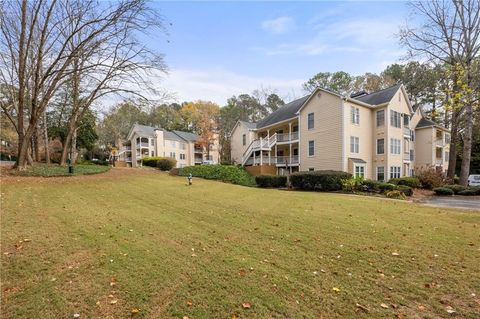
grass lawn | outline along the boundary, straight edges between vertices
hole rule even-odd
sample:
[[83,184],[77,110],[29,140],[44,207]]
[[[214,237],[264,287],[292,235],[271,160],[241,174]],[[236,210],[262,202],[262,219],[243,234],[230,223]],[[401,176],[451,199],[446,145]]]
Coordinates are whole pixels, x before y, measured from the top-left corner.
[[29,166],[26,171],[19,172],[15,172],[16,175],[25,176],[35,176],[50,177],[54,176],[89,175],[94,174],[103,173],[109,170],[111,166],[97,165],[74,165],[74,173],[69,175],[67,166],[62,166],[55,164],[51,164],[49,165],[36,162],[34,166]]
[[446,318],[451,316],[446,310],[455,311],[456,318],[477,318],[480,311],[480,213],[423,207],[405,202],[335,194],[296,192],[251,188],[198,179],[188,188],[185,178],[169,176],[155,170],[113,169],[105,174],[53,179],[14,177],[3,181],[1,192],[1,270],[2,318],[72,318],[76,312],[83,318],[247,318],[396,318]]

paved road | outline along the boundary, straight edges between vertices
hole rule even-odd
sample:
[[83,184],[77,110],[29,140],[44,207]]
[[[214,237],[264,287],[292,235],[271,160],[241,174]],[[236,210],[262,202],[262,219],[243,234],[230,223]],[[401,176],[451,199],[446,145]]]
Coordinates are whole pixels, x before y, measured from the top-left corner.
[[428,206],[441,207],[454,208],[458,208],[476,210],[480,211],[480,196],[473,196],[469,197],[465,196],[456,196],[450,197],[434,196],[422,202]]

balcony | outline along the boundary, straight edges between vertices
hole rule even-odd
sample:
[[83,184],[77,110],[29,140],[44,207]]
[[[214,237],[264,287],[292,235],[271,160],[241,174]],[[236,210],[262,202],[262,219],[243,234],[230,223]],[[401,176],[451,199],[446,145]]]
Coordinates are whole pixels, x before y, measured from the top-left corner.
[[298,155],[292,155],[291,157],[289,156],[277,156],[275,159],[275,163],[278,165],[285,165],[286,163],[289,165],[298,165],[299,163],[299,159]]
[[443,160],[440,158],[436,158],[435,164],[438,166],[441,166],[443,164]]
[[411,155],[409,151],[408,153],[404,153],[403,158],[404,161],[411,161]]
[[299,135],[299,133],[297,132],[292,132],[290,133],[286,133],[276,134],[277,136],[277,143],[281,143],[294,141],[298,141]]
[[199,164],[203,163],[203,158],[201,157],[195,157],[194,159],[194,163],[197,164]]
[[290,156],[274,156],[270,157],[270,161],[268,157],[269,156],[263,156],[263,160],[258,156],[254,159],[255,158],[251,157],[245,162],[245,165],[268,165],[285,166],[287,162],[288,166],[296,166],[299,164],[299,160],[298,155],[292,155],[291,159],[290,160]]
[[147,142],[140,142],[142,143],[137,143],[137,149],[143,148],[147,148],[149,147],[149,143]]
[[131,149],[131,145],[126,145],[128,146],[123,146],[122,149],[122,151],[131,151],[132,147]]
[[403,129],[403,133],[404,137],[409,138],[411,138],[411,131],[408,127],[404,127]]
[[437,138],[435,144],[437,147],[442,147],[444,146],[444,142],[443,138]]
[[132,157],[126,157],[125,160],[127,162],[132,162]]
[[195,147],[194,149],[194,153],[202,153],[203,155],[203,149],[199,147]]

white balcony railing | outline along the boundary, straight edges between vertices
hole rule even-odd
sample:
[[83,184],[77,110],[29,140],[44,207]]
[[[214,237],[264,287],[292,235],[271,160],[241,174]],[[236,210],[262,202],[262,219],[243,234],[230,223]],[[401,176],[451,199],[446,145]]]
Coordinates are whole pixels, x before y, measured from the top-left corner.
[[444,146],[444,142],[443,138],[437,138],[436,141],[436,146],[442,147]]
[[287,142],[294,141],[298,140],[299,135],[298,132],[290,132],[292,133],[287,133],[277,134],[277,142]]
[[137,143],[137,149],[142,148],[147,148],[149,147],[149,143],[145,142],[140,142],[142,143]]
[[403,158],[404,161],[411,161],[411,157],[409,151],[408,153],[404,153]]
[[411,130],[409,128],[405,127],[403,129],[403,135],[408,138],[411,138]]
[[277,156],[275,162],[278,165],[284,165],[286,164],[291,165],[298,164],[299,162],[299,160],[298,155],[293,155],[291,156]]
[[443,160],[441,158],[437,158],[435,163],[436,163],[437,166],[441,166],[443,164]]

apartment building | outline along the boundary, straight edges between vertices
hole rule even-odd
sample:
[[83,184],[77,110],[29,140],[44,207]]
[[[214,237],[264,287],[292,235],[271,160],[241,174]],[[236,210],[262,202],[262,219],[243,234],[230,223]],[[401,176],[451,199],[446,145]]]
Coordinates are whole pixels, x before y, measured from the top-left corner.
[[155,156],[164,157],[170,157],[176,159],[178,168],[206,163],[213,164],[219,163],[219,150],[218,135],[214,140],[208,150],[199,143],[201,137],[196,134],[177,130],[171,131],[144,125],[134,124],[129,133],[118,154],[118,160],[125,163],[126,167],[138,167],[142,165],[142,158]]
[[[320,88],[308,95],[287,104],[257,123],[237,122],[231,134],[232,161],[251,168],[257,166],[269,168],[265,170],[250,170],[256,172],[273,172],[281,175],[286,172],[322,170],[336,170],[349,172],[355,176],[362,176],[369,179],[386,180],[397,177],[411,176],[417,167],[434,165],[444,172],[448,166],[444,154],[449,150],[446,142],[442,144],[442,161],[437,161],[437,132],[441,131],[444,141],[448,141],[448,134],[445,129],[427,119],[421,109],[413,109],[404,86],[399,84],[383,90],[371,93],[362,92],[349,96],[345,96]],[[421,155],[417,162],[416,154]]]

